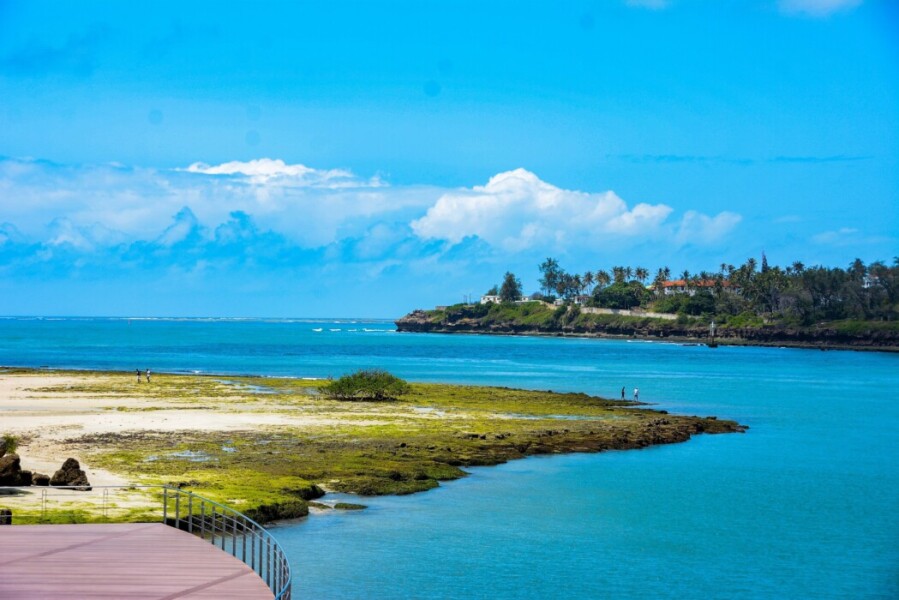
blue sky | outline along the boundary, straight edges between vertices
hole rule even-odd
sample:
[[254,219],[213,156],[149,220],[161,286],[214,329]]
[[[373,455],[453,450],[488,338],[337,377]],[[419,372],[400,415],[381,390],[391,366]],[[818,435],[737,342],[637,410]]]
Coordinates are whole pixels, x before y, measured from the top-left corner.
[[766,253],[771,263],[845,265],[855,258],[891,261],[899,250],[899,10],[894,2],[871,0],[608,0],[589,2],[283,2],[257,6],[227,2],[155,3],[150,7],[112,2],[49,3],[0,1],[0,315],[398,316],[413,308],[449,303],[484,291],[510,268],[534,291],[539,261],[552,255],[573,272],[622,264],[696,271]]

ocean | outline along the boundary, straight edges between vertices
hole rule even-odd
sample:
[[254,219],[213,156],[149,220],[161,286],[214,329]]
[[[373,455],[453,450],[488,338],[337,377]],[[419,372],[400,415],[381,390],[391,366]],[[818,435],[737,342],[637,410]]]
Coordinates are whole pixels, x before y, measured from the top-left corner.
[[292,559],[295,595],[325,598],[626,598],[899,598],[899,354],[720,346],[716,349],[659,342],[396,333],[391,322],[364,320],[92,319],[0,319],[0,364],[10,366],[271,375],[305,377],[335,376],[358,368],[379,367],[411,380],[488,384],[618,396],[622,387],[640,389],[640,398],[670,412],[720,416],[751,426],[748,433],[697,437],[686,443],[631,451],[529,458],[494,467],[472,468],[470,476],[413,496],[352,499],[370,506],[366,511],[326,513],[272,529]]

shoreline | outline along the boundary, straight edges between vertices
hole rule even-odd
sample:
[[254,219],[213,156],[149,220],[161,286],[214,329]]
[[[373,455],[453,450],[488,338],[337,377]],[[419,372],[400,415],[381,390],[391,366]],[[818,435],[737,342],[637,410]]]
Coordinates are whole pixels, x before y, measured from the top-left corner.
[[309,504],[329,491],[367,495],[410,494],[438,487],[440,482],[466,477],[465,467],[494,465],[535,455],[623,450],[687,441],[695,434],[743,432],[747,427],[723,419],[674,415],[642,405],[577,394],[458,385],[413,383],[411,398],[390,402],[336,401],[318,393],[325,380],[154,373],[153,384],[136,383],[131,372],[20,369],[0,370],[0,408],[6,416],[0,432],[21,436],[22,469],[46,468],[71,456],[80,460],[95,486],[110,477],[133,484],[170,483],[226,503],[267,523],[309,514]]
[[[663,333],[612,333],[601,331],[543,331],[536,329],[523,329],[502,326],[478,328],[445,327],[440,324],[410,320],[408,315],[395,322],[398,333],[413,333],[424,334],[433,333],[453,335],[497,335],[515,337],[530,337],[625,340],[637,340],[646,342],[667,343],[680,345],[689,344],[709,346],[709,336],[692,336]],[[866,342],[852,343],[836,343],[821,341],[785,340],[755,340],[738,337],[716,336],[714,342],[719,346],[731,346],[773,348],[791,348],[799,350],[817,350],[826,351],[833,350],[894,353],[899,352],[899,346],[870,344]]]
[[[532,331],[496,331],[448,329],[432,329],[425,331],[406,330],[397,328],[397,333],[424,334],[470,335],[552,338],[592,339],[603,339],[627,341],[635,341],[679,345],[695,345],[708,346],[709,338],[678,336],[663,336],[618,334],[595,332],[558,332]],[[755,347],[829,351],[849,351],[899,353],[899,347],[891,346],[869,346],[845,344],[830,344],[823,346],[810,342],[780,341],[769,342],[748,340],[739,338],[715,338],[717,346]]]

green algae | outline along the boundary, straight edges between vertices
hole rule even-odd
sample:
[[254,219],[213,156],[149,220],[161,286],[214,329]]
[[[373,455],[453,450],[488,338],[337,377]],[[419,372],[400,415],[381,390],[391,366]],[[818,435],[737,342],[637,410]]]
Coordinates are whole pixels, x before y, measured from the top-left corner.
[[151,384],[132,382],[133,374],[77,373],[82,383],[40,387],[40,393],[64,394],[77,393],[105,399],[136,398],[164,401],[164,406],[119,407],[115,410],[152,410],[182,404],[181,408],[202,411],[261,412],[319,419],[302,425],[256,426],[240,431],[148,431],[78,436],[65,441],[91,464],[128,477],[133,483],[174,485],[236,508],[263,522],[306,515],[310,502],[327,490],[367,495],[410,494],[435,488],[442,482],[466,476],[465,467],[497,464],[531,455],[567,452],[595,452],[685,441],[693,434],[743,431],[736,422],[706,418],[670,415],[625,401],[610,400],[584,394],[442,384],[412,384],[411,394],[390,403],[371,401],[340,402],[317,392],[328,382],[285,378],[193,376],[154,374]]

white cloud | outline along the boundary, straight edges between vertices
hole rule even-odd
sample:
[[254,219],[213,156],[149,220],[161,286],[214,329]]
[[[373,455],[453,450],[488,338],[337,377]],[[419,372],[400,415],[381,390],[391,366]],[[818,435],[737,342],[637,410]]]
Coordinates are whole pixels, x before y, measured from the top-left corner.
[[705,245],[712,244],[722,241],[727,234],[731,232],[742,219],[740,215],[726,211],[720,213],[713,218],[689,209],[683,216],[676,235],[676,241],[680,244]]
[[[598,250],[623,251],[649,240],[669,246],[716,244],[741,218],[728,212],[712,217],[688,211],[679,224],[671,218],[674,209],[662,203],[629,205],[613,191],[594,193],[558,188],[523,168],[497,174],[484,185],[457,189],[417,186],[388,186],[349,175],[343,170],[324,170],[267,159],[203,167],[196,163],[186,169],[160,170],[106,165],[68,166],[28,160],[0,159],[0,192],[5,201],[0,243],[12,238],[88,251],[139,241],[168,248],[207,242],[230,243],[272,233],[294,247],[308,249],[333,247],[337,255],[362,261],[399,259],[426,254],[446,255],[448,260],[471,255],[500,257],[522,252],[594,253]],[[337,180],[353,182],[352,186],[330,185]]]
[[614,192],[588,193],[561,189],[539,179],[535,174],[523,169],[516,169],[493,176],[486,185],[444,193],[423,217],[412,222],[412,229],[418,236],[429,239],[443,239],[455,244],[470,236],[477,236],[492,245],[512,251],[519,251],[535,245],[563,247],[569,244],[584,244],[594,246],[609,237],[648,237],[657,232],[673,209],[663,204],[638,204],[632,210]]
[[845,10],[849,10],[858,6],[862,3],[862,0],[779,0],[779,7],[781,11],[787,14],[798,14],[815,17],[824,17],[836,12]]
[[358,180],[352,172],[342,169],[319,170],[300,164],[287,164],[281,159],[260,158],[248,161],[232,161],[213,166],[200,162],[192,163],[185,171],[209,175],[220,175],[243,176],[249,181],[256,184],[280,183],[286,185],[333,188],[348,187],[376,187],[382,185],[380,179],[375,177],[367,181]]
[[844,245],[858,241],[858,229],[854,228],[844,227],[837,230],[823,232],[812,237],[812,240],[816,243],[830,245]]

